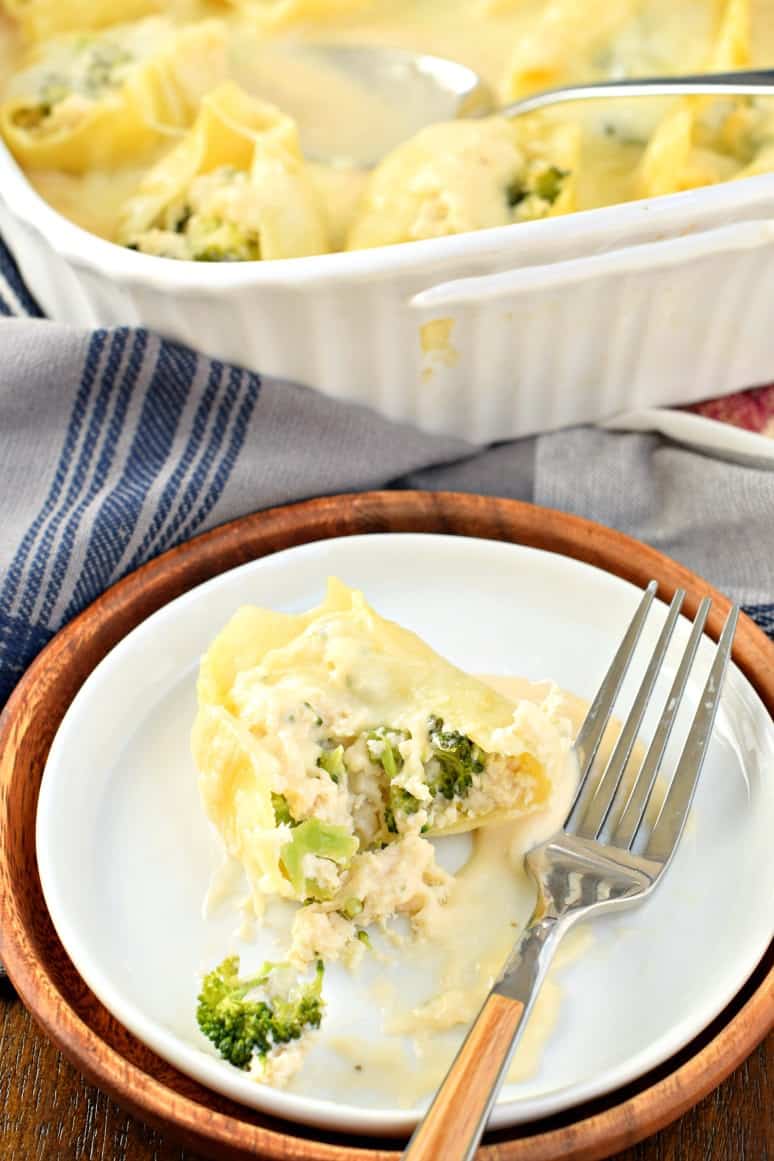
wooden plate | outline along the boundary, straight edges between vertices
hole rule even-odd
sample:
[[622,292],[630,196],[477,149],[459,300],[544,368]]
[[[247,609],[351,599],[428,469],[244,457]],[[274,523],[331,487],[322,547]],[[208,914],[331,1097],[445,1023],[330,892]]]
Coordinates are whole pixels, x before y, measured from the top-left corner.
[[[91,994],[71,964],[55,934],[42,897],[35,856],[35,820],[38,790],[48,750],[62,717],[83,681],[113,645],[155,610],[196,585],[232,567],[294,545],[335,536],[394,531],[442,532],[512,541],[580,559],[643,586],[652,576],[660,581],[660,596],[670,598],[679,585],[686,589],[685,613],[692,616],[701,598],[709,593],[715,602],[707,631],[717,638],[730,602],[685,568],[638,542],[585,520],[511,501],[446,493],[395,492],[333,497],[261,513],[229,524],[169,552],[117,584],[53,639],[22,679],[0,719],[0,955],[26,1007],[65,1055],[91,1080],[129,1110],[200,1153],[217,1158],[263,1157],[283,1161],[381,1161],[400,1156],[394,1143],[338,1137],[272,1119],[224,1099],[177,1072],[128,1033]],[[734,1070],[774,1025],[774,945],[727,1009],[699,1037],[665,1065],[616,1093],[548,1120],[489,1135],[480,1155],[485,1161],[546,1161],[558,1157],[592,1161],[640,1141],[686,1111]],[[774,647],[748,617],[741,617],[733,657],[774,715]]]

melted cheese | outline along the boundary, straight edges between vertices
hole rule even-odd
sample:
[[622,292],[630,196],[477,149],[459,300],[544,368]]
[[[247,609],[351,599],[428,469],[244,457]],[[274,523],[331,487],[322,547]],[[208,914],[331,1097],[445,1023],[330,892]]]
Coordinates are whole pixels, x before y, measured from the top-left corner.
[[[497,121],[453,129],[441,126],[412,141],[418,127],[413,100],[391,101],[374,84],[338,73],[314,51],[316,43],[381,44],[446,55],[478,70],[502,100],[550,83],[744,66],[771,66],[774,61],[774,5],[771,0],[603,0],[390,0],[124,0],[108,6],[104,1],[3,0],[6,18],[0,17],[0,65],[3,135],[35,185],[62,213],[114,240],[128,203],[146,173],[192,121],[198,99],[224,76],[212,74],[213,52],[197,55],[181,40],[163,69],[108,101],[76,92],[41,119],[41,93],[29,85],[65,33],[110,38],[120,23],[151,13],[192,33],[201,19],[216,16],[228,42],[225,74],[252,96],[272,103],[298,124],[312,160],[320,154],[322,121],[339,126],[341,158],[365,142],[377,156],[388,151],[387,141],[407,140],[370,179],[343,163],[334,170],[315,163],[308,175],[326,209],[326,246],[338,249],[381,244],[494,225],[678,190],[766,171],[774,167],[772,101],[713,100],[588,102],[514,123],[510,158],[490,156]],[[569,173],[559,196],[547,206],[530,197],[511,204],[513,184],[529,168],[531,148],[541,163]],[[319,234],[301,226],[294,240],[285,239],[275,256],[319,251]],[[469,135],[480,135],[481,162],[466,167]],[[273,162],[250,182],[265,191],[278,171]],[[281,166],[279,176],[293,195],[299,183]],[[169,101],[171,75],[186,93]],[[136,36],[126,24],[118,39],[126,46]],[[173,243],[179,257],[193,257],[190,247]],[[254,258],[254,248],[244,246],[236,257]]]
[[[539,813],[550,803],[553,783],[567,765],[569,730],[550,699],[538,707],[527,699],[516,704],[444,660],[412,633],[378,616],[358,593],[333,580],[322,606],[298,616],[251,608],[241,609],[217,638],[202,661],[198,685],[199,708],[192,741],[204,807],[230,853],[244,865],[258,908],[269,895],[319,902],[304,909],[301,927],[314,925],[315,935],[299,929],[296,959],[310,958],[327,923],[329,955],[338,954],[361,928],[400,913],[416,915],[444,896],[449,880],[434,863],[432,846],[422,835],[461,832],[495,821]],[[315,875],[304,873],[310,854],[329,863]],[[457,747],[464,756],[445,767],[444,747]],[[347,939],[343,938],[342,915],[349,921]]]
[[[400,978],[392,979],[386,970],[371,988],[371,1000],[382,1014],[383,1036],[375,1043],[356,1036],[332,1038],[326,1042],[340,1060],[340,1071],[324,1056],[325,1078],[317,1073],[318,1062],[310,1060],[290,1089],[307,1093],[317,1084],[321,1092],[330,1090],[332,1076],[344,1091],[378,1097],[382,1105],[408,1108],[427,1098],[443,1079],[468,1025],[472,1022],[534,906],[535,890],[523,866],[526,852],[561,826],[574,791],[576,773],[570,764],[556,782],[550,807],[541,814],[472,832],[469,858],[456,872],[445,906],[429,915],[422,942],[402,946],[391,968],[408,974],[431,971],[432,986],[424,1003],[407,1007]],[[593,943],[593,930],[584,924],[567,934],[555,955],[509,1069],[507,1080],[515,1084],[536,1072],[550,1036],[561,1034],[564,971]],[[556,699],[556,710],[568,719],[575,734],[589,708],[585,701],[569,693],[511,676],[493,676],[482,679],[516,703],[527,698],[541,705],[549,695]],[[598,761],[605,764],[620,733],[620,722],[611,721],[602,740]],[[644,752],[638,742],[624,777],[624,787],[638,769]],[[659,786],[647,814],[651,825],[663,799],[663,786]]]
[[[368,953],[380,962],[380,974],[367,988],[368,1004],[380,1012],[382,1031],[378,1039],[328,1034],[324,1023],[321,1036],[330,1052],[306,1059],[302,1072],[289,1082],[291,1090],[323,1096],[335,1089],[389,1106],[413,1107],[439,1085],[462,1038],[532,912],[536,892],[524,868],[525,852],[562,826],[578,776],[572,761],[556,772],[550,803],[540,813],[474,831],[467,839],[469,850],[446,883],[444,906],[432,906],[421,915],[421,940],[398,939],[395,947],[377,948]],[[568,965],[587,950],[594,937],[591,928],[584,926],[574,929],[562,942],[542,987],[507,1076],[512,1084],[529,1076],[538,1068],[548,1038],[560,1030],[563,998],[562,977]],[[547,683],[534,683],[511,676],[492,676],[481,680],[515,704],[528,699],[539,706],[551,701],[554,713],[568,721],[575,735],[589,706],[586,702]],[[241,887],[230,878],[233,870],[216,869],[212,895],[239,900]],[[607,762],[620,732],[620,722],[610,722],[599,749],[599,764]],[[420,1002],[406,1000],[404,980],[415,976],[428,980],[429,990]],[[624,793],[640,765],[644,749],[637,743],[624,776]],[[665,786],[659,781],[648,810],[648,823],[652,825],[663,800]],[[443,858],[444,839],[435,844]]]
[[569,127],[546,129],[533,119],[510,121],[495,116],[484,121],[457,121],[428,127],[392,152],[376,169],[368,184],[348,242],[350,250],[453,234],[568,212],[575,207],[575,181],[580,143],[578,133]]

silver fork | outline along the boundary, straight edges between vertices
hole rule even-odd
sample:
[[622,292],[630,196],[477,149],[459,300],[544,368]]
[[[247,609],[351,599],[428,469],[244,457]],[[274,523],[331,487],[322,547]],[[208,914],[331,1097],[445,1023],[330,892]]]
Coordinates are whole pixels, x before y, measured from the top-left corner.
[[563,828],[527,854],[525,865],[537,887],[537,902],[532,918],[517,942],[423,1120],[419,1124],[404,1154],[405,1161],[472,1161],[516,1045],[558,942],[572,925],[593,915],[630,906],[646,898],[663,876],[680,839],[709,744],[738,617],[736,606],[728,615],[698,707],[659,813],[649,833],[644,820],[710,609],[710,599],[702,601],[656,729],[636,777],[627,788],[624,775],[685,597],[684,590],[677,591],[637,694],[605,768],[598,773],[593,763],[657,590],[657,583],[651,580],[573,745],[580,771],[578,788]]

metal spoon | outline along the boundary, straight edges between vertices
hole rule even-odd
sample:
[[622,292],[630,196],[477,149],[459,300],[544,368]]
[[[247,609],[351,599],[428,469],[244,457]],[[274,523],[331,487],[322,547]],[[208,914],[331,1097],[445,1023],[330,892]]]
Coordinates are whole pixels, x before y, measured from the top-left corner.
[[315,160],[371,168],[385,153],[425,126],[440,121],[498,113],[508,118],[569,101],[619,98],[700,95],[774,95],[774,69],[628,79],[563,86],[531,94],[498,109],[493,91],[474,70],[449,59],[380,46],[341,44],[316,44],[303,46],[321,64],[350,78],[356,85],[383,99],[388,108],[401,111],[392,124],[386,121],[373,136],[361,133],[350,141],[341,136],[347,132],[341,122],[330,124],[330,146],[323,144],[327,135],[318,120],[309,152]]

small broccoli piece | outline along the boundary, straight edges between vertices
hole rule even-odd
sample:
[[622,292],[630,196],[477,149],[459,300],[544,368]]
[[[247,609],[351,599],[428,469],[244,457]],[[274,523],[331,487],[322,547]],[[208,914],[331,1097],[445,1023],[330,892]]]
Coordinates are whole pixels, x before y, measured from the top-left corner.
[[366,744],[369,755],[373,760],[381,765],[391,780],[396,777],[403,767],[404,761],[399,748],[400,743],[411,737],[407,731],[381,726],[366,735]]
[[568,175],[568,171],[560,169],[552,164],[539,173],[533,181],[533,191],[539,198],[552,204],[556,201],[562,190],[564,181]]
[[396,820],[396,814],[409,815],[416,813],[420,808],[421,804],[419,800],[403,788],[391,783],[388,794],[388,803],[385,809],[385,825],[389,833],[397,834],[399,830]]
[[437,774],[434,769],[432,780],[428,784],[435,797],[440,795],[449,800],[466,795],[472,787],[474,774],[481,773],[484,769],[479,747],[466,735],[454,730],[444,730],[444,724],[441,718],[433,716],[429,719],[428,728],[433,761],[431,768],[437,766]]
[[287,824],[291,826],[296,826],[297,824],[291,813],[287,800],[283,795],[272,793],[271,798],[277,824]]
[[197,1004],[197,1022],[201,1031],[215,1046],[223,1058],[239,1069],[246,1070],[255,1056],[264,1057],[278,1047],[302,1036],[306,1029],[320,1027],[324,1006],[322,997],[323,965],[319,960],[313,982],[293,990],[286,997],[266,995],[266,999],[250,999],[249,994],[265,986],[277,965],[267,964],[257,976],[243,980],[239,975],[240,960],[238,956],[230,956],[204,977]]
[[536,198],[552,206],[561,193],[565,179],[569,176],[569,172],[553,165],[549,165],[535,173],[515,180],[506,187],[505,196],[509,208],[515,209],[529,198]]
[[305,708],[308,709],[313,718],[315,725],[319,726],[323,724],[323,720],[317,710],[313,707],[309,701],[305,701],[304,704]]
[[14,125],[21,129],[33,131],[39,128],[48,118],[51,114],[53,107],[50,103],[42,102],[33,106],[25,106],[14,111],[12,119]]
[[187,224],[184,232],[191,248],[193,261],[216,262],[252,261],[259,260],[261,255],[259,234],[241,226],[218,217],[194,213]]
[[358,839],[341,826],[325,823],[313,817],[295,826],[289,841],[283,845],[281,853],[282,864],[296,895],[305,899],[319,897],[321,893],[318,884],[306,878],[303,869],[304,857],[309,854],[332,861],[341,867],[347,868],[359,846]]
[[528,195],[528,191],[525,187],[520,179],[512,182],[506,187],[505,196],[509,208],[516,208]]
[[86,48],[87,59],[83,79],[83,87],[86,96],[98,97],[121,83],[126,73],[126,69],[133,61],[132,55],[122,47],[114,43],[96,41]]
[[72,86],[65,77],[60,74],[51,72],[45,75],[38,89],[38,102],[34,105],[25,105],[15,111],[13,117],[13,123],[21,128],[29,130],[36,130],[50,117],[56,106],[72,94]]
[[185,203],[180,206],[179,210],[175,210],[172,216],[173,220],[171,227],[176,234],[184,234],[193,212],[192,208]]
[[372,950],[372,944],[368,932],[362,929],[357,932],[357,938],[360,942],[364,944],[368,950]]
[[341,744],[330,748],[324,748],[317,760],[317,766],[327,772],[334,783],[339,784],[346,773],[346,767],[344,761],[344,748]]
[[347,900],[339,909],[340,914],[351,921],[364,910],[364,903],[359,899],[354,897]]

